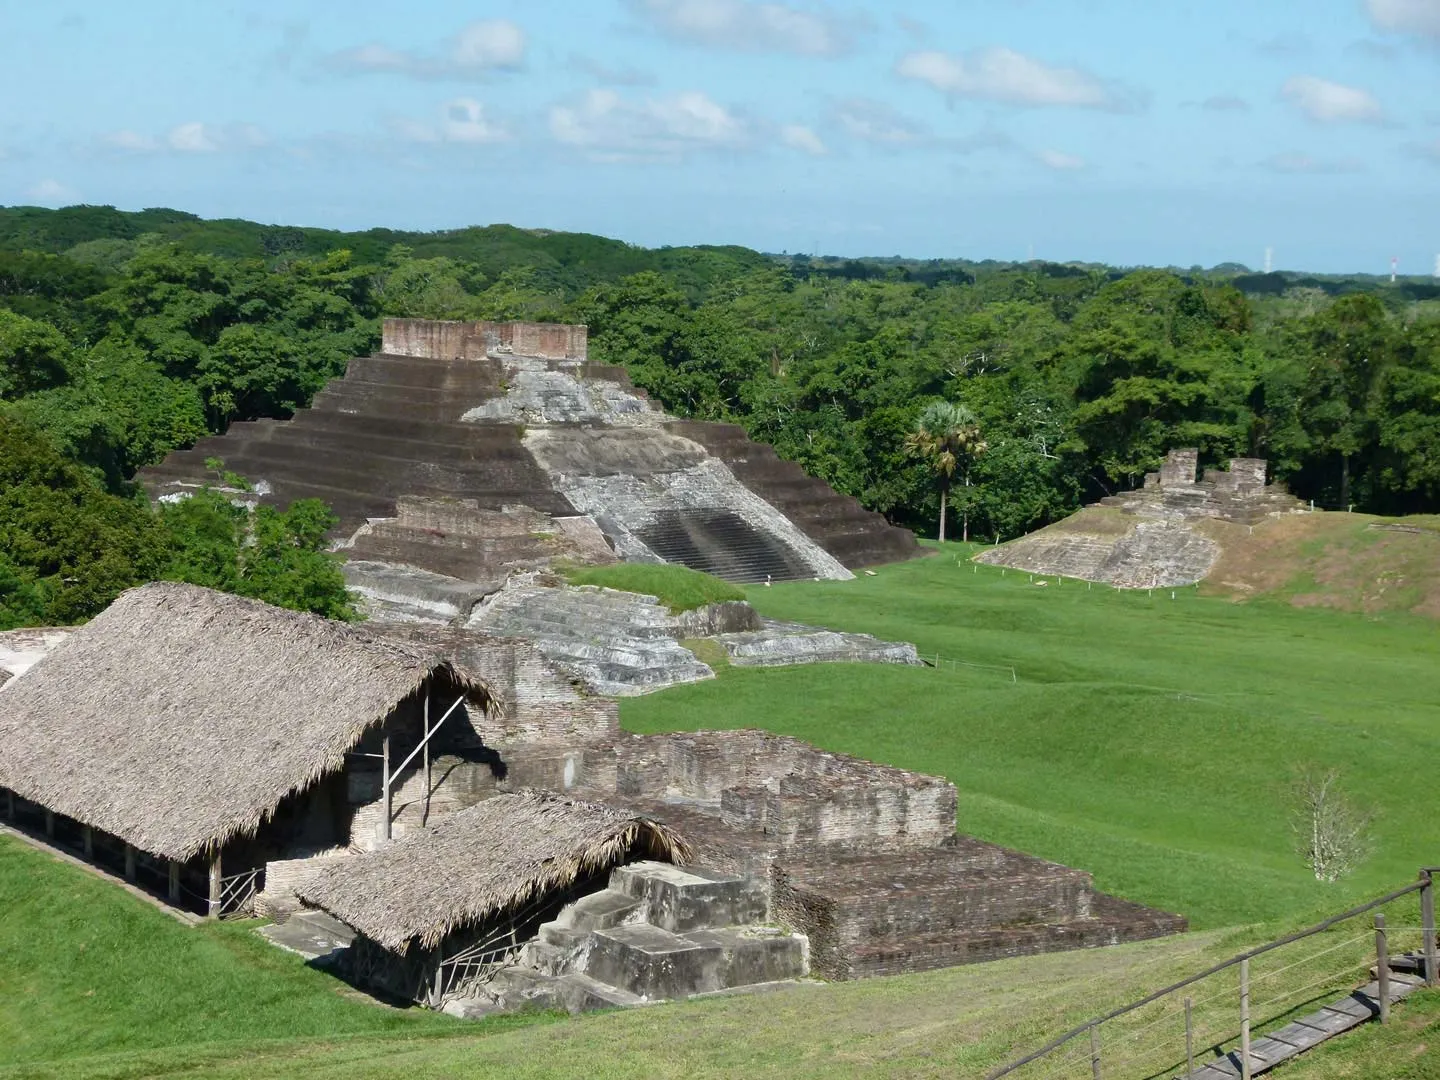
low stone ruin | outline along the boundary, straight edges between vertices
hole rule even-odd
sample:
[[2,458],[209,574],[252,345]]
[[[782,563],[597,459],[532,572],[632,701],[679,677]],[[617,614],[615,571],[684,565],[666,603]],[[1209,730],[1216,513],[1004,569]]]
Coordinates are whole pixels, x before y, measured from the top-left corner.
[[[508,792],[545,789],[660,821],[686,840],[693,854],[682,867],[641,864],[617,869],[604,884],[570,902],[497,968],[445,1005],[449,1011],[468,1016],[528,1005],[580,1009],[701,995],[753,984],[784,983],[807,975],[849,979],[1146,938],[1184,930],[1185,919],[1097,892],[1088,874],[956,833],[956,789],[944,780],[817,749],[796,739],[753,730],[627,735],[600,711],[569,736],[533,739],[534,725],[503,717],[487,722],[482,753],[441,756],[433,765],[442,782],[428,798],[412,780],[397,794],[392,835],[403,838],[442,815]],[[344,930],[301,910],[294,926],[265,932],[297,949],[313,937],[316,955],[344,952]],[[280,868],[289,903],[269,884],[265,897],[270,914],[290,914],[309,877],[288,863]],[[355,806],[350,852],[372,850],[381,842],[372,802]],[[377,792],[352,779],[352,798],[373,800]],[[312,873],[334,866],[332,852]]]
[[1305,507],[1279,484],[1266,484],[1267,463],[1261,459],[1233,459],[1226,470],[1207,469],[1197,481],[1198,451],[1194,449],[1171,450],[1159,471],[1147,474],[1142,489],[1104,498],[1068,520],[976,556],[976,561],[1045,575],[1108,583],[1121,588],[1170,588],[1191,585],[1207,577],[1221,555],[1221,543],[1211,523],[1249,528],[1274,516],[1302,511]]

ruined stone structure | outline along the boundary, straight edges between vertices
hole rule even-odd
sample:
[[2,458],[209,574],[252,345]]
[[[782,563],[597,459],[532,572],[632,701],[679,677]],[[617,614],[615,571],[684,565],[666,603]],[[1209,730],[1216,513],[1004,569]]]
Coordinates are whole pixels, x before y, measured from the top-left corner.
[[1194,584],[1207,576],[1220,556],[1220,530],[1227,526],[1250,528],[1274,516],[1301,511],[1305,508],[1280,485],[1266,484],[1267,465],[1263,459],[1233,459],[1226,470],[1207,469],[1197,481],[1198,451],[1194,448],[1171,450],[1159,471],[1147,474],[1142,489],[1107,497],[1068,520],[976,556],[978,561],[1041,574],[1104,582],[1125,588],[1175,587]]
[[520,323],[469,323],[386,319],[381,353],[351,361],[344,378],[333,381],[291,420],[242,422],[142,472],[139,478],[155,498],[176,498],[215,478],[204,465],[212,457],[250,481],[254,491],[235,495],[281,506],[304,496],[326,500],[340,518],[335,541],[348,560],[350,581],[379,607],[395,608],[400,618],[453,621],[515,569],[542,569],[560,558],[581,563],[625,559],[674,561],[739,582],[848,577],[852,568],[911,557],[919,552],[913,536],[830,489],[731,425],[679,421],[655,408],[619,368],[589,362],[585,327]]

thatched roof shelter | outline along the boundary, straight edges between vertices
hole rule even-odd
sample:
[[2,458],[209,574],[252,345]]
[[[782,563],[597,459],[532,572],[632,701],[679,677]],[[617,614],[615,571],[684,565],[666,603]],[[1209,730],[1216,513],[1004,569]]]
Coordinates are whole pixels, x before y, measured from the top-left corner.
[[153,583],[127,592],[0,693],[0,786],[156,855],[182,861],[217,848],[229,839],[253,833],[285,798],[344,765],[345,753],[433,675],[484,704],[489,693],[480,681],[453,668],[443,655],[380,637],[359,627],[181,583]]
[[629,811],[539,791],[529,790],[494,797],[446,817],[434,826],[402,838],[379,850],[334,864],[298,890],[302,901],[322,908],[380,945],[403,954],[417,938],[424,948],[432,948],[453,931],[524,904],[540,894],[566,888],[584,875],[604,870],[628,857],[682,862],[689,858],[688,844],[669,827]]

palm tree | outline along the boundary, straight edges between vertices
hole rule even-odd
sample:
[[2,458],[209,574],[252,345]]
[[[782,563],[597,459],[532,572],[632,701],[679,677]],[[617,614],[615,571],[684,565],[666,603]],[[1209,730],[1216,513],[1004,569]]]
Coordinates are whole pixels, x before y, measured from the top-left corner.
[[[906,447],[913,454],[924,459],[937,476],[940,489],[940,511],[938,537],[942,543],[945,539],[945,521],[949,491],[958,468],[961,472],[965,487],[970,485],[970,469],[975,457],[987,450],[987,445],[981,438],[978,423],[973,413],[964,405],[943,401],[933,401],[922,410],[914,430],[906,439]],[[968,503],[963,509],[962,538],[968,542]]]

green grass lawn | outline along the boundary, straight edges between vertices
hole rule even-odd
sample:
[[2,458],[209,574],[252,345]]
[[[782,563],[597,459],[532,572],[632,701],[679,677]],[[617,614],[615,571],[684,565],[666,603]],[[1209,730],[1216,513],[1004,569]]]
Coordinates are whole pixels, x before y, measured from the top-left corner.
[[[941,554],[889,567],[850,582],[792,583],[748,590],[763,614],[912,641],[941,669],[858,665],[722,670],[720,679],[622,702],[622,722],[635,731],[759,726],[888,763],[946,776],[958,786],[960,830],[1091,871],[1102,889],[1188,915],[1198,928],[1298,917],[1413,878],[1419,865],[1440,863],[1440,815],[1423,776],[1440,757],[1440,627],[1406,614],[1377,618],[1263,601],[1241,604],[1188,591],[1122,592],[1072,581],[1037,586],[1028,574],[969,564],[959,544]],[[1317,884],[1292,851],[1287,790],[1293,769],[1308,762],[1339,767],[1353,796],[1378,808],[1376,851],[1362,871],[1340,886]],[[950,667],[949,659],[992,667]]]
[[[1440,629],[1414,616],[1376,618],[1262,602],[1241,605],[1187,591],[1126,594],[1069,582],[1036,586],[1026,574],[970,567],[957,544],[942,553],[843,583],[800,583],[748,590],[764,614],[913,641],[927,654],[984,666],[916,669],[857,665],[722,670],[719,680],[623,702],[622,719],[632,731],[758,725],[901,766],[944,774],[959,786],[962,830],[1093,871],[1101,888],[1189,915],[1196,927],[1225,928],[1155,942],[749,997],[670,1005],[569,1020],[530,1016],[474,1024],[377,1006],[236,925],[185,927],[106,882],[0,836],[0,1077],[152,1077],[598,1077],[972,1077],[1074,1023],[1344,904],[1412,878],[1418,865],[1440,863],[1440,824],[1429,780],[1440,744]],[[1290,850],[1285,790],[1291,768],[1306,761],[1340,766],[1354,795],[1380,808],[1375,856],[1342,887],[1316,884]],[[1396,1009],[1397,1025],[1351,1035],[1278,1075],[1299,1079],[1435,1076],[1437,999],[1427,995]]]
[[571,585],[592,585],[656,596],[676,614],[713,603],[747,599],[745,590],[721,579],[676,564],[621,563],[607,566],[566,568],[563,575]]

